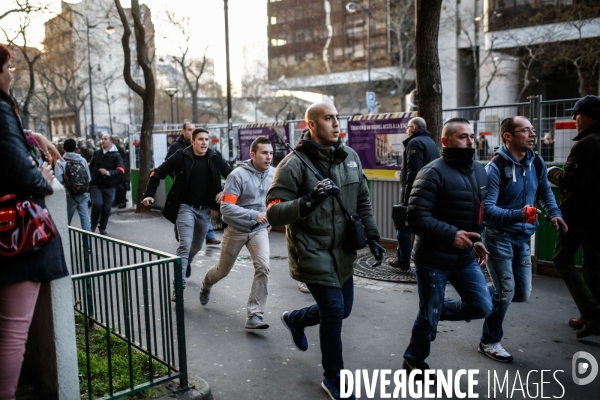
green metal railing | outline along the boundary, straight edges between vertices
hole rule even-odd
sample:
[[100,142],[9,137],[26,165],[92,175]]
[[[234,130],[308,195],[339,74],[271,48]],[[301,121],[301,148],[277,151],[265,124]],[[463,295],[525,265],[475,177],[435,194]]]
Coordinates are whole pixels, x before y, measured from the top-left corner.
[[[77,228],[69,227],[69,241],[72,264],[72,277],[75,301],[75,310],[84,317],[85,349],[78,349],[85,351],[87,386],[85,395],[89,399],[96,398],[117,399],[178,378],[181,390],[188,390],[187,364],[183,304],[181,258],[166,253],[88,232]],[[90,345],[90,336],[92,329],[96,334],[99,329],[106,339],[108,374],[108,393],[98,393],[91,378]],[[115,389],[113,382],[113,370],[114,362],[111,347],[116,339],[126,343],[129,382],[126,389]],[[146,358],[149,369],[146,382],[135,382],[133,374],[133,353],[141,354]],[[175,303],[171,302],[172,290],[175,290]],[[156,373],[155,365],[160,365],[161,373]]]

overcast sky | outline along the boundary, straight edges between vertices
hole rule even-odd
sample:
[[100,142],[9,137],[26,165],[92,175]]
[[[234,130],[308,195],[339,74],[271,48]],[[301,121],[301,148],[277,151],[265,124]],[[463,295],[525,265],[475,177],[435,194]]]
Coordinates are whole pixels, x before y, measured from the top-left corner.
[[[190,53],[194,56],[201,56],[208,45],[208,56],[215,60],[215,72],[219,82],[224,83],[226,74],[225,67],[224,0],[142,0],[141,3],[147,4],[151,9],[156,32],[157,56],[164,55],[173,47],[173,43],[163,37],[168,34],[168,26],[165,25],[164,18],[165,11],[169,10],[179,16],[188,15],[191,19],[192,45]],[[229,0],[229,27],[232,79],[235,83],[240,81],[244,66],[244,61],[242,57],[244,53],[244,45],[249,50],[247,58],[266,63],[266,40],[267,21],[266,10],[267,0]],[[39,47],[44,35],[43,23],[54,15],[52,14],[39,14],[33,20],[28,33],[32,45]],[[18,14],[12,14],[0,21],[0,28],[8,30],[18,25]],[[0,0],[0,14],[14,4],[15,0]],[[51,3],[54,12],[60,12],[60,0],[44,0]],[[130,1],[122,0],[123,7],[129,7]],[[0,42],[4,42],[4,35],[0,30]],[[262,45],[263,51],[256,49]],[[75,4],[79,1],[67,1]]]

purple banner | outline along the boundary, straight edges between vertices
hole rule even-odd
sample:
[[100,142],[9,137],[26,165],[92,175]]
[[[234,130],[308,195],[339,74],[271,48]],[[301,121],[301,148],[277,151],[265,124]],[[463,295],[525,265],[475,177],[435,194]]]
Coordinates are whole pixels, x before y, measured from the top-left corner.
[[181,134],[180,130],[179,132],[171,133],[167,133],[167,137],[166,135],[167,141],[167,151],[174,142],[178,139]]
[[289,125],[287,122],[282,122],[278,123],[271,123],[244,125],[240,126],[238,130],[239,148],[239,160],[246,160],[250,158],[250,151],[251,143],[259,136],[267,136],[272,143],[274,152],[272,165],[276,167],[281,160],[285,157],[288,151],[284,144],[290,140]]
[[401,169],[404,147],[402,142],[407,138],[406,129],[409,120],[417,114],[411,111],[406,113],[388,114],[382,114],[367,116],[357,116],[351,117],[348,121],[348,142],[350,147],[356,151],[360,159],[364,169],[378,169],[397,170]]

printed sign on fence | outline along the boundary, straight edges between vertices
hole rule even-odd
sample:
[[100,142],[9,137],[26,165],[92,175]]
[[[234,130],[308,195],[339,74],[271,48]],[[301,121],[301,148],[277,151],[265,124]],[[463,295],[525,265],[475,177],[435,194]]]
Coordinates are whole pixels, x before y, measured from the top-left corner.
[[416,112],[367,115],[350,117],[348,121],[348,142],[350,147],[356,151],[360,158],[366,177],[396,178],[396,171],[400,170],[402,166],[404,147],[403,142],[407,137],[406,128],[410,119],[416,116]]
[[254,124],[241,125],[238,130],[239,148],[240,161],[250,159],[250,148],[253,141],[259,136],[264,136],[268,137],[272,144],[273,148],[273,159],[272,166],[276,167],[281,160],[285,157],[288,152],[284,144],[290,140],[289,125],[287,121],[281,122]]

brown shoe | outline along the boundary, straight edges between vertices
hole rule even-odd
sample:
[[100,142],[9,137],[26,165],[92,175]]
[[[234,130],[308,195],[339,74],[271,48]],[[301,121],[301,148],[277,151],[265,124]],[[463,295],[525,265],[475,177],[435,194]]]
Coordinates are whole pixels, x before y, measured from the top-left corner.
[[410,266],[406,266],[402,264],[395,259],[391,258],[390,257],[387,261],[387,263],[390,267],[394,268],[398,268],[402,270],[403,271],[408,271],[410,268]]
[[577,338],[579,339],[587,337],[591,335],[600,335],[600,319],[592,319],[588,320],[584,320],[584,324],[583,328],[577,331],[576,334]]
[[216,245],[221,243],[221,241],[217,239],[207,239],[206,242],[207,245]]
[[580,318],[571,318],[568,323],[569,326],[575,329],[579,330],[583,328],[584,326],[584,322],[582,317],[578,317]]

